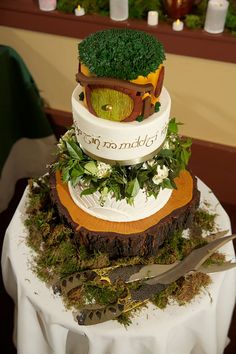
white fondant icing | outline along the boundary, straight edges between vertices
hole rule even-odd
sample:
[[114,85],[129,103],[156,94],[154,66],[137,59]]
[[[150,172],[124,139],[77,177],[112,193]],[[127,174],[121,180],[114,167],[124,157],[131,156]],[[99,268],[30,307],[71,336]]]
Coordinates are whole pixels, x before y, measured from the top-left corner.
[[83,190],[82,186],[78,184],[74,187],[72,185],[70,181],[68,185],[71,196],[76,205],[86,212],[98,218],[105,220],[118,222],[133,221],[142,219],[152,215],[162,208],[168,201],[172,193],[172,189],[161,189],[156,199],[152,196],[147,198],[145,192],[141,189],[138,194],[135,198],[134,205],[129,205],[125,200],[117,201],[113,198],[109,196],[102,207],[99,202],[100,195],[99,191],[90,195],[82,196],[81,198],[80,194]]
[[82,101],[79,100],[79,95],[82,91],[82,88],[79,84],[75,89],[72,95],[72,108],[74,124],[76,129],[76,136],[78,141],[87,154],[97,158],[120,162],[130,160],[136,160],[146,156],[152,153],[160,147],[164,141],[167,133],[171,104],[171,100],[167,90],[163,87],[160,99],[161,106],[159,112],[153,114],[149,117],[141,122],[134,121],[132,122],[116,122],[99,118],[90,113]]

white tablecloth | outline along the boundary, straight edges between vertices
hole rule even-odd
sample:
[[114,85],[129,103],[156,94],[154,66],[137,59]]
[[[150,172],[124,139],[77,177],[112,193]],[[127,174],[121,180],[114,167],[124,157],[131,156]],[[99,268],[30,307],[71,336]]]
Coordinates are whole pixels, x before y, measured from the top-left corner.
[[[158,309],[151,305],[136,314],[131,325],[127,328],[115,321],[109,321],[101,324],[89,326],[79,326],[73,319],[72,312],[65,309],[60,297],[53,294],[52,290],[39,280],[31,270],[32,266],[31,260],[32,252],[25,244],[26,230],[23,223],[25,203],[27,196],[26,191],[7,230],[5,237],[2,256],[2,269],[5,286],[8,292],[15,302],[15,342],[18,354],[157,354],[222,354],[228,340],[227,335],[235,302],[236,288],[236,273],[235,269],[211,275],[212,279],[212,284],[190,304],[183,306],[172,304],[163,310]],[[230,223],[227,215],[212,192],[200,181],[198,181],[202,196],[202,203],[206,201],[211,204],[211,209],[218,214],[216,222],[222,230],[228,229],[230,234]],[[222,248],[228,259],[235,259],[232,242]]]

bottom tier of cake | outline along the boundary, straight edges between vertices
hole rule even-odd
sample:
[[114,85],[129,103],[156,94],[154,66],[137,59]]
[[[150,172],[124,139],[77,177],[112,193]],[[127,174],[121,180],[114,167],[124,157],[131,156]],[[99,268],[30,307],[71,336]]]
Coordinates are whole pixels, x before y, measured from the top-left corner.
[[78,247],[84,246],[88,252],[98,251],[107,253],[112,260],[119,257],[144,256],[157,255],[159,248],[168,237],[176,230],[184,229],[188,228],[192,221],[193,215],[199,204],[200,197],[200,193],[197,188],[196,178],[188,171],[185,170],[175,179],[176,187],[166,205],[154,214],[146,218],[130,222],[113,222],[94,217],[78,207],[73,201],[68,190],[67,184],[63,183],[59,171],[51,175],[50,182],[52,200],[55,204],[61,216],[64,217],[74,230],[74,241]]

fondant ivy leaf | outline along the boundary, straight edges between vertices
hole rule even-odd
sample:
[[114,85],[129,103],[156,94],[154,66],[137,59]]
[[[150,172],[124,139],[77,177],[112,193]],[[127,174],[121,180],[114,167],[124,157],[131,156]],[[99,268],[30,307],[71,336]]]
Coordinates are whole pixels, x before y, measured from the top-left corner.
[[184,148],[181,152],[181,158],[185,166],[186,165],[187,165],[190,155],[190,152],[185,149]]
[[134,197],[138,194],[140,187],[139,183],[137,178],[133,179],[132,181],[128,182],[128,183],[126,191],[128,197]]
[[162,149],[159,156],[166,157],[172,157],[173,155],[173,151],[170,149]]
[[68,141],[65,141],[68,152],[71,157],[78,160],[82,160],[83,159],[83,155],[82,151],[79,147],[75,142],[71,140],[66,140]]
[[96,175],[96,174],[98,171],[98,169],[94,161],[89,161],[91,162],[86,163],[84,167],[84,172],[92,175]]
[[62,171],[62,179],[64,182],[68,182],[70,179],[70,173],[71,167],[69,166],[67,166],[63,168]]
[[92,188],[88,188],[82,191],[80,195],[82,196],[85,195],[89,195],[94,193],[98,190],[97,189],[96,187]]
[[192,143],[192,140],[189,138],[188,138],[183,142],[182,141],[181,145],[183,148],[187,148],[191,147]]
[[149,171],[147,170],[141,170],[140,172],[139,170],[138,176],[138,178],[137,176],[139,182],[140,188],[143,188],[144,184],[149,178]]
[[173,189],[174,187],[171,182],[169,178],[165,178],[167,179],[164,179],[162,183],[162,187],[165,188]]
[[80,164],[77,164],[71,171],[71,181],[73,185],[75,185],[84,173],[84,169],[83,168]]
[[177,123],[175,118],[172,118],[169,122],[168,129],[168,133],[171,134],[171,133],[173,134],[177,134],[178,132],[178,126],[183,124],[178,122],[179,123]]

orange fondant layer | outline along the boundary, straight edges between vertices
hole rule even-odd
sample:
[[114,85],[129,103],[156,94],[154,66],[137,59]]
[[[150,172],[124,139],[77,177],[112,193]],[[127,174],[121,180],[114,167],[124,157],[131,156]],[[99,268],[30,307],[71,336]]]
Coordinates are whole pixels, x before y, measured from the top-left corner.
[[127,222],[112,222],[97,218],[85,212],[74,203],[70,195],[67,185],[62,182],[60,173],[57,170],[56,177],[56,188],[59,199],[61,203],[66,209],[74,223],[78,224],[77,230],[82,227],[95,232],[112,232],[122,234],[130,234],[142,232],[157,224],[162,219],[177,209],[183,207],[192,200],[193,192],[193,180],[191,174],[186,170],[181,172],[180,176],[175,179],[177,189],[173,191],[168,203],[160,210],[154,214],[146,218],[137,221]]

